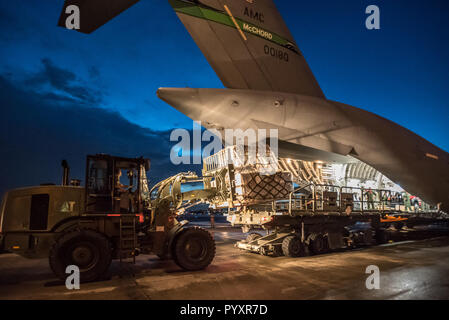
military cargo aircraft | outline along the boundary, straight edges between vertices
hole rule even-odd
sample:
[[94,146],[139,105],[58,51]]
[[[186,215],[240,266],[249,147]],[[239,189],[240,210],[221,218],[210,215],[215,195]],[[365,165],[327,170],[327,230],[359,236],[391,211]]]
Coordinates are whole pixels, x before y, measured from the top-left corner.
[[[159,97],[192,119],[199,121],[208,129],[279,129],[279,155],[309,161],[317,160],[340,163],[360,161],[374,168],[408,192],[419,197],[428,204],[436,206],[449,213],[449,154],[421,137],[401,126],[377,115],[359,108],[326,99],[324,94],[276,7],[272,0],[168,0],[172,7],[227,89],[160,88],[157,92]],[[138,2],[138,0],[66,0],[58,24],[65,27],[65,21],[71,14],[66,10],[71,4],[80,6],[82,22],[79,32],[90,33]]]
[[287,153],[292,157],[341,162],[349,162],[356,159],[374,168],[410,193],[418,196],[430,205],[438,205],[441,210],[449,213],[449,154],[416,134],[389,120],[362,109],[326,99],[325,96],[272,0],[169,0],[176,13],[227,89],[179,88],[161,88],[156,92],[160,98],[194,120],[199,121],[208,129],[278,129],[279,143],[279,154]]

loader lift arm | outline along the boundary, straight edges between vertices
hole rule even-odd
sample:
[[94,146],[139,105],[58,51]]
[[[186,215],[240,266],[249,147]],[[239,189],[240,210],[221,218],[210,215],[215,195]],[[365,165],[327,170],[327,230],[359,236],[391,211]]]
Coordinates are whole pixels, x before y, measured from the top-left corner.
[[[215,197],[217,192],[215,188],[209,188],[205,189],[204,186],[205,178],[199,177],[194,172],[181,172],[158,183],[150,189],[151,204],[151,208],[157,208],[160,203],[165,200],[171,202],[171,207],[177,214],[181,214],[188,208],[200,203],[208,202]],[[195,183],[203,183],[203,188],[201,189],[192,190],[183,192],[182,189],[182,185],[192,184]]]

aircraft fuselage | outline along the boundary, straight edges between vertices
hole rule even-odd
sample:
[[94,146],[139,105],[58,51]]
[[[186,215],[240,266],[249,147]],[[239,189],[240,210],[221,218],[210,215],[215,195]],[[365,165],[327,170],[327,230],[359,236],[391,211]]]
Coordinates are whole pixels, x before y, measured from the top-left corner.
[[441,209],[449,212],[449,154],[407,129],[391,121],[370,112],[344,104],[320,98],[294,94],[264,91],[225,89],[162,88],[157,91],[159,97],[195,121],[202,121],[202,125],[209,129],[278,129],[279,140],[347,156],[351,156],[370,165],[411,193],[418,196],[431,205],[441,204]]

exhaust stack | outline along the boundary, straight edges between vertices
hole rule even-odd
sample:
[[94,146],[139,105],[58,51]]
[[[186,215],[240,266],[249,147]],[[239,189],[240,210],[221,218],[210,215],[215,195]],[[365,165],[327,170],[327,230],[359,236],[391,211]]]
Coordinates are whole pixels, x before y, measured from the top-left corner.
[[62,185],[65,186],[69,185],[69,178],[70,168],[67,161],[66,160],[62,160],[61,166],[62,164],[63,170]]

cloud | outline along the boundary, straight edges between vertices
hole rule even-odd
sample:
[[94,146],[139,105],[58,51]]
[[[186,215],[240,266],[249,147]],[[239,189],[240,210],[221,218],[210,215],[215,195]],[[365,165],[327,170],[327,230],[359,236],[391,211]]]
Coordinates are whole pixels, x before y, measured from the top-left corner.
[[[25,80],[24,84],[31,89],[40,89],[47,85],[49,85],[51,89],[55,90],[66,97],[76,100],[80,103],[98,105],[102,100],[104,94],[100,91],[89,87],[87,83],[79,78],[71,71],[58,67],[48,58],[44,58],[42,61],[42,69]],[[89,70],[90,73],[94,72],[98,78],[99,72],[95,67],[94,71]]]
[[[151,158],[152,166],[149,177],[153,183],[181,171],[200,170],[199,166],[175,166],[170,163],[169,156],[172,144],[169,140],[170,131],[155,131],[141,127],[128,121],[119,114],[96,106],[92,101],[99,101],[90,97],[94,89],[86,89],[86,92],[76,91],[77,76],[71,72],[57,67],[48,59],[43,61],[43,70],[22,82],[13,81],[10,74],[0,74],[0,156],[2,160],[0,168],[0,193],[15,187],[35,185],[46,182],[61,183],[60,161],[66,158],[71,166],[71,177],[84,180],[85,155],[89,154],[104,153],[121,156],[135,157],[142,156]],[[38,79],[71,96],[44,90],[38,92],[34,89],[43,86],[38,84]]]
[[100,77],[100,73],[99,69],[95,66],[90,66],[88,70],[90,78],[92,79],[96,79]]

